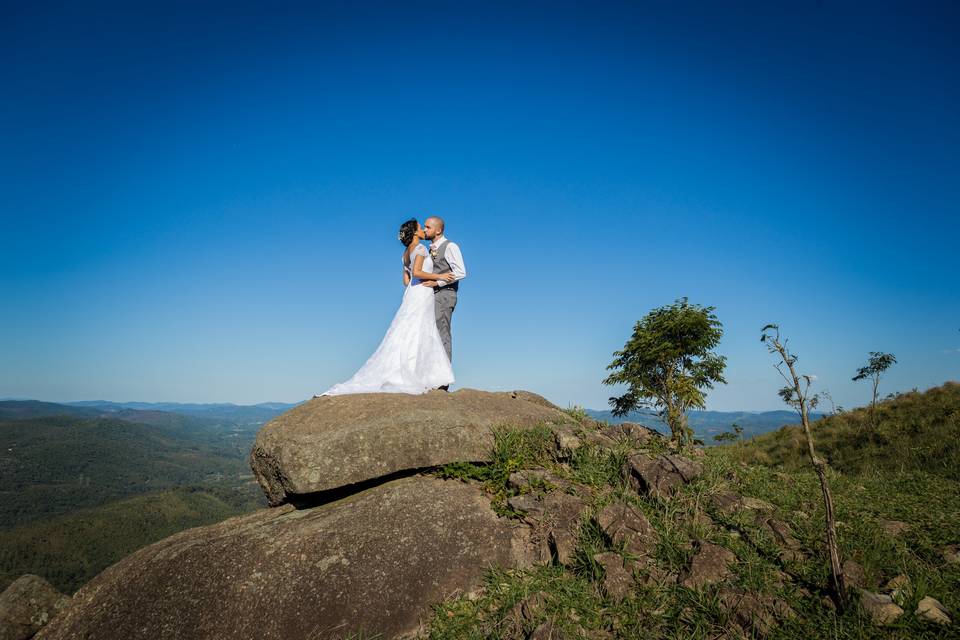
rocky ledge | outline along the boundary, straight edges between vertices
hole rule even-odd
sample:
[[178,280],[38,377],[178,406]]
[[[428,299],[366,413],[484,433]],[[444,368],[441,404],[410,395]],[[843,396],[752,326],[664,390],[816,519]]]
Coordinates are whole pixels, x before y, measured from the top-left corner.
[[461,461],[481,462],[489,460],[493,445],[492,428],[503,425],[526,427],[538,424],[573,425],[573,419],[538,395],[523,391],[498,393],[464,389],[451,393],[436,391],[422,395],[390,394],[361,394],[315,398],[277,417],[260,430],[250,456],[250,464],[271,505],[295,501],[319,492],[331,491],[398,473]]

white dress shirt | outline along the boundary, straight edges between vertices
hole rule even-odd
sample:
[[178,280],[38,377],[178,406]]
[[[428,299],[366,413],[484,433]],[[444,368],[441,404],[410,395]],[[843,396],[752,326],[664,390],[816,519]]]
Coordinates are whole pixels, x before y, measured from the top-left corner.
[[[461,280],[466,277],[466,272],[460,248],[455,242],[447,240],[444,236],[440,235],[435,237],[432,242],[431,248],[435,247],[438,248],[445,243],[449,244],[445,251],[444,256],[450,267],[451,272],[452,272],[456,281]],[[451,283],[445,280],[438,280],[438,286],[442,287]]]

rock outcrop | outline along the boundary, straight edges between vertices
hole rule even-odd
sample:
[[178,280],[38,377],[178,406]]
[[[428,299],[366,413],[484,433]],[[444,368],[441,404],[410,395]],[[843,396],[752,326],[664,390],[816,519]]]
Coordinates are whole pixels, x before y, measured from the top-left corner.
[[842,566],[845,582],[848,587],[863,589],[872,586],[869,582],[866,572],[862,565],[852,559],[848,559],[843,562]]
[[895,623],[903,614],[904,610],[894,602],[891,596],[884,594],[877,594],[863,589],[860,593],[860,604],[862,608],[876,625],[887,625]]
[[583,497],[556,490],[541,496],[530,493],[517,495],[509,499],[508,505],[516,511],[524,515],[524,521],[532,527],[532,537],[538,547],[534,557],[540,562],[548,562],[553,558],[563,565],[570,565],[573,560],[581,520],[587,510],[587,505]]
[[288,505],[226,520],[215,525],[187,530],[142,549],[104,571],[75,594],[73,605],[37,636],[44,640],[75,638],[174,639],[243,639],[342,638],[364,632],[381,633],[389,639],[414,632],[430,617],[430,605],[477,583],[488,565],[525,566],[532,562],[526,524],[496,516],[484,494],[474,485],[422,475],[390,481],[329,505],[299,511]]
[[901,535],[910,530],[910,526],[908,523],[896,520],[890,520],[882,519],[878,521],[881,529],[890,536],[896,537]]
[[636,556],[644,557],[650,555],[657,541],[657,534],[647,518],[634,506],[623,502],[619,502],[608,505],[601,510],[597,517],[597,522],[602,530],[609,536],[614,545],[623,545],[624,550]]
[[402,394],[363,394],[315,398],[277,417],[260,430],[250,456],[250,464],[271,505],[278,505],[304,495],[332,490],[405,471],[442,465],[459,461],[489,461],[494,442],[492,428],[502,425],[525,427],[546,423],[573,425],[572,418],[540,396],[527,392],[490,392],[465,389],[450,393],[437,391],[418,396]]
[[943,549],[942,555],[947,564],[955,564],[960,563],[960,545],[949,545]]
[[633,579],[630,571],[625,568],[623,559],[620,554],[613,552],[603,552],[595,555],[594,560],[604,568],[603,588],[605,593],[613,599],[621,599],[629,594],[633,588]]
[[937,600],[929,595],[920,600],[916,609],[915,614],[920,619],[940,625],[950,625],[951,621],[946,608]]
[[796,617],[795,613],[784,600],[773,596],[752,593],[736,588],[722,588],[718,594],[718,600],[731,616],[732,620],[747,633],[757,637],[764,637],[776,627],[779,621]]
[[736,556],[730,551],[721,546],[706,542],[701,542],[698,551],[692,558],[688,566],[680,575],[679,582],[682,586],[693,588],[700,588],[706,585],[713,584],[724,580],[732,575],[731,567],[736,561]]
[[624,465],[622,473],[636,490],[647,495],[663,498],[669,497],[677,488],[693,480],[703,472],[703,465],[688,458],[673,454],[652,456],[645,453],[639,453],[631,456]]
[[59,592],[41,577],[27,573],[14,581],[0,595],[0,640],[25,640],[32,637],[55,616],[70,603],[70,597]]

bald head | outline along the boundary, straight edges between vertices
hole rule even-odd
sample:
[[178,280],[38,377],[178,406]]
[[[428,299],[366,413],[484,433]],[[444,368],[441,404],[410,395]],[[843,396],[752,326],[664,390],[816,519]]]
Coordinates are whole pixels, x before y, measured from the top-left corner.
[[443,235],[445,226],[442,218],[435,216],[427,218],[424,224],[424,231],[426,239],[431,240],[438,236]]

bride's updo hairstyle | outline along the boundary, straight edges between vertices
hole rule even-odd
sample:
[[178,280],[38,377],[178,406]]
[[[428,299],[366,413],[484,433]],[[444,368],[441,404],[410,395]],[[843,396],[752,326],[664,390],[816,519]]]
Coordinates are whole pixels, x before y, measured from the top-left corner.
[[417,231],[418,223],[416,219],[411,219],[401,224],[398,236],[399,241],[406,247],[410,245]]

